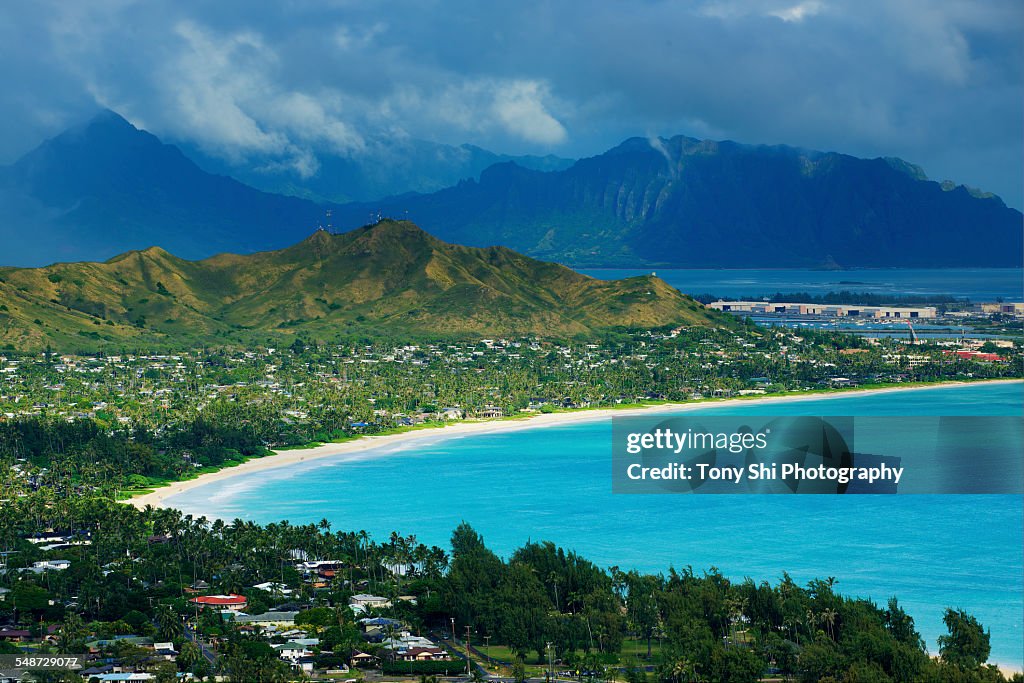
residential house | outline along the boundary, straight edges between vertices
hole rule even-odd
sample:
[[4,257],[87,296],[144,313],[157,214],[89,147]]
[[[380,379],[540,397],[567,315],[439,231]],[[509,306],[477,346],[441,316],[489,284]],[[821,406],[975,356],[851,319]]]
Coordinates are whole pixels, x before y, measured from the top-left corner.
[[[278,644],[272,646],[280,658],[291,663],[294,667],[300,659],[307,657],[311,657],[313,653],[308,646],[298,642],[287,642],[289,643]],[[308,639],[313,641],[320,642],[316,639]]]
[[349,600],[349,606],[355,612],[364,612],[368,609],[379,609],[391,607],[391,601],[384,597],[365,594],[355,594]]
[[448,652],[441,648],[435,647],[416,647],[401,651],[396,652],[396,658],[402,661],[416,662],[425,661],[450,661],[451,658]]
[[71,566],[71,562],[68,560],[45,560],[34,562],[30,569],[28,570],[34,573],[42,573],[48,571],[63,571],[67,569]]
[[253,586],[253,588],[275,594],[286,596],[291,595],[294,591],[284,584],[276,582],[271,582],[267,581]]
[[153,645],[155,659],[161,659],[169,661],[175,661],[178,654],[175,650],[172,642],[156,642]]
[[298,612],[292,611],[287,612],[283,611],[271,611],[257,615],[238,614],[233,621],[239,624],[246,624],[256,626],[267,627],[271,626],[278,627],[293,627],[295,623],[295,618]]
[[495,406],[485,406],[481,412],[481,416],[484,418],[494,419],[495,418],[500,418],[504,416],[503,409],[499,407]]
[[233,594],[227,595],[216,595],[200,596],[190,599],[189,602],[202,607],[212,607],[239,612],[243,610],[248,602],[245,596]]
[[377,659],[375,656],[361,651],[355,650],[350,658],[350,664],[354,667],[368,667],[372,666],[376,663]]
[[2,627],[0,630],[0,641],[17,642],[24,642],[31,638],[31,633],[27,630],[17,629],[10,627]]

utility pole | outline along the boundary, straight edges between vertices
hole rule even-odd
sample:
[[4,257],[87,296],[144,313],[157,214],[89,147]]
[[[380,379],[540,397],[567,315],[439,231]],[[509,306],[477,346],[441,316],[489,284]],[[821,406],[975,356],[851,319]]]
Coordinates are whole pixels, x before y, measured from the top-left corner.
[[465,642],[466,650],[466,656],[467,666],[466,670],[467,676],[471,674],[471,665],[470,642],[470,627],[468,624],[466,627],[466,638]]
[[552,642],[548,641],[546,644],[546,647],[548,655],[548,682],[552,681],[554,677],[553,674],[552,647]]
[[489,668],[491,664],[491,659],[489,653],[489,645],[490,635],[485,635],[484,637],[485,641],[486,655],[488,663]]

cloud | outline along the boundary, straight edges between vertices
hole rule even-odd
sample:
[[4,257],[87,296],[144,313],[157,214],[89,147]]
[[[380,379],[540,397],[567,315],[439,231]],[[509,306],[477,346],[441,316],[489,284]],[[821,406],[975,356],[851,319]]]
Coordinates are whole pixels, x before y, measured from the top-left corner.
[[482,133],[500,131],[525,141],[547,146],[559,144],[566,140],[567,132],[562,123],[549,111],[550,89],[545,82],[527,79],[480,79],[458,83],[446,88],[437,95],[414,88],[389,101],[389,111],[396,117],[399,111],[421,110],[427,118],[433,116],[467,131]]
[[767,13],[771,16],[774,16],[787,22],[799,22],[820,12],[822,8],[822,3],[815,0],[807,0],[795,5],[776,10],[772,10]]
[[523,80],[517,80],[500,84],[495,87],[493,110],[497,119],[506,130],[528,141],[549,145],[561,143],[567,138],[567,132],[561,123],[547,111],[544,101],[548,95],[548,88],[537,81]]
[[314,143],[325,143],[334,152],[343,154],[364,148],[364,140],[350,125],[328,111],[328,107],[337,110],[341,109],[339,98],[332,93],[326,93],[319,97],[299,92],[287,92],[272,98],[272,106],[266,114],[268,121],[290,132],[298,140]]
[[387,31],[388,25],[383,22],[377,22],[366,28],[343,25],[336,27],[333,36],[334,44],[343,51],[362,50],[371,47],[377,37]]
[[901,156],[924,166],[930,174],[993,190],[1021,206],[1024,44],[1018,39],[1024,8],[1017,0],[860,0],[710,0],[700,3],[594,1],[585,12],[568,0],[527,0],[514,4],[451,0],[441,5],[408,0],[363,3],[298,1],[282,7],[227,0],[220,3],[112,0],[78,3],[45,0],[11,6],[0,17],[0,61],[5,65],[0,100],[6,123],[0,134],[0,159],[10,160],[36,142],[83,117],[101,103],[167,138],[189,141],[228,158],[313,173],[324,154],[360,155],[386,137],[421,138],[456,144],[467,142],[507,153],[553,152],[572,156],[598,153],[629,136],[686,134],[843,151],[863,156]]
[[182,42],[174,50],[175,57],[160,71],[160,90],[173,117],[162,124],[174,137],[197,143],[211,152],[241,164],[251,155],[258,155],[263,170],[291,169],[303,179],[316,173],[320,166],[314,149],[345,155],[364,149],[364,139],[337,114],[342,110],[342,98],[330,90],[314,94],[293,89],[276,76],[282,60],[258,32],[250,31],[216,33],[189,21],[181,21],[173,29]]
[[800,22],[821,12],[823,5],[820,0],[805,0],[794,5],[788,5],[777,3],[752,2],[740,0],[712,0],[699,5],[698,14],[702,16],[722,20],[733,20],[753,15],[758,16],[774,17],[787,22]]
[[175,133],[206,145],[239,154],[250,152],[281,153],[287,151],[288,139],[284,133],[265,130],[251,113],[252,108],[269,95],[271,88],[266,73],[275,61],[273,52],[266,47],[259,35],[249,32],[215,36],[191,22],[180,22],[174,32],[184,41],[177,58],[162,70],[162,85],[178,118]]

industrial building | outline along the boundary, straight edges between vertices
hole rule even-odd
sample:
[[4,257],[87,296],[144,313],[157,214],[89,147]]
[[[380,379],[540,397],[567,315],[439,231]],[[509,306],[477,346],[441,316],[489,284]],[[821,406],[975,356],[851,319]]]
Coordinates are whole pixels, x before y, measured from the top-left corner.
[[992,303],[977,303],[971,308],[976,312],[987,314],[997,314],[1010,315],[1020,317],[1024,316],[1024,303],[996,302]]
[[831,305],[790,302],[740,301],[717,301],[707,304],[708,308],[735,313],[840,317],[852,317],[876,319],[931,319],[936,317],[938,310],[934,307],[902,307],[847,305]]

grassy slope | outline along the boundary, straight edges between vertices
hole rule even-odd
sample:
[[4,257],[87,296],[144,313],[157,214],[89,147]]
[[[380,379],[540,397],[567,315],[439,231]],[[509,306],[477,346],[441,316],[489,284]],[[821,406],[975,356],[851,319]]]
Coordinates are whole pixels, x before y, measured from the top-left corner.
[[730,325],[731,319],[706,309],[656,278],[648,276],[610,282],[592,279],[559,265],[537,261],[501,247],[479,249],[442,243],[408,222],[387,221],[337,236],[322,231],[285,250],[247,255],[222,254],[196,263],[180,259],[158,248],[130,252],[103,263],[58,264],[38,269],[0,269],[0,327],[0,341],[21,349],[78,342],[178,340],[209,341],[246,330],[275,334],[308,331],[320,334],[361,328],[428,335],[477,334],[537,334],[565,336],[618,326],[656,326],[676,323]]

